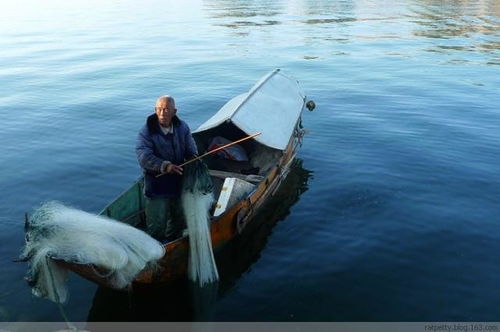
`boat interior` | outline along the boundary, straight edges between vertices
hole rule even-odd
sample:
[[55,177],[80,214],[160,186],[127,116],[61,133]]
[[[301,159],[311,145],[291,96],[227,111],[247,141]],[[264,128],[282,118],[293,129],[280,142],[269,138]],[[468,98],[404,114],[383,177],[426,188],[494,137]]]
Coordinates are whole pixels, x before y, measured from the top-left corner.
[[[247,197],[260,182],[264,180],[267,174],[278,162],[283,152],[266,146],[253,139],[249,139],[238,144],[243,150],[247,160],[241,161],[231,160],[222,154],[215,153],[202,159],[208,166],[214,187],[214,206],[211,212],[212,219],[216,218],[232,207],[236,203]],[[102,210],[101,214],[123,222],[139,228],[144,228],[144,212],[143,181],[142,176],[136,183],[114,201]],[[247,134],[230,122],[225,122],[206,131],[198,132],[193,134],[200,155],[208,151],[215,137],[219,137],[232,142],[248,136]]]
[[[244,181],[249,182],[255,185],[265,178],[267,174],[271,169],[279,160],[282,155],[282,151],[268,147],[258,142],[254,139],[250,139],[237,144],[244,150],[248,161],[238,161],[224,158],[223,154],[215,153],[204,158],[204,161],[207,165],[210,171],[214,185],[214,198],[219,197],[220,191],[226,178],[230,177],[234,177]],[[211,129],[193,134],[198,150],[201,154],[207,152],[211,145],[212,140],[216,137],[222,137],[227,140],[233,142],[249,135],[230,122],[225,122],[220,125]]]

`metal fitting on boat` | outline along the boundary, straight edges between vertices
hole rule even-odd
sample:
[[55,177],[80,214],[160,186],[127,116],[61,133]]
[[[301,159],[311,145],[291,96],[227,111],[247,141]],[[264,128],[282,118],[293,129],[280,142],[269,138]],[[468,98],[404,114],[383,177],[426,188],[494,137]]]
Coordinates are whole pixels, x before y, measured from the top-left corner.
[[309,111],[313,111],[314,110],[316,106],[314,101],[310,100],[306,103],[306,106]]

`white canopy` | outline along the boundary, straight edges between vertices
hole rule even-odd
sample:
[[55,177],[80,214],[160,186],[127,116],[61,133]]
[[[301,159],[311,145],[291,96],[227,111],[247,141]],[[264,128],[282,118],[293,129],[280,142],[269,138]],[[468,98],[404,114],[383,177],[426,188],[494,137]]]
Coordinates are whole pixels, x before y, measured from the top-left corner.
[[248,135],[260,132],[262,134],[254,138],[259,142],[270,147],[281,150],[285,149],[293,132],[304,105],[305,97],[296,80],[283,74],[278,68],[262,78],[246,93],[236,96],[228,102],[214,115],[193,132],[201,132],[215,127],[226,121],[230,121]]

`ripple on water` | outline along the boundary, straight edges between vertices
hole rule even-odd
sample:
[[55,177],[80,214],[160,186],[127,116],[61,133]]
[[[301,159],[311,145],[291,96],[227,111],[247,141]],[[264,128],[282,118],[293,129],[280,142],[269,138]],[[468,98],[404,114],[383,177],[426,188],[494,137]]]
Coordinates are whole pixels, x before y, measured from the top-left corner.
[[[303,125],[310,130],[299,153],[304,168],[312,172],[306,190],[262,240],[265,246],[217,303],[216,319],[242,321],[277,320],[399,321],[492,320],[499,316],[498,265],[498,228],[500,175],[497,158],[500,141],[498,130],[499,6],[493,1],[444,2],[440,1],[397,2],[385,7],[363,1],[211,1],[169,4],[170,18],[158,14],[166,4],[151,0],[139,3],[118,4],[95,1],[77,1],[63,7],[52,1],[21,8],[7,4],[0,13],[0,28],[4,33],[0,43],[0,74],[2,81],[0,98],[1,184],[5,194],[0,203],[1,258],[16,257],[23,240],[22,215],[44,200],[55,199],[94,213],[120,193],[140,174],[134,155],[134,140],[157,96],[167,93],[176,96],[180,114],[194,129],[233,96],[248,90],[262,75],[278,66],[298,79],[308,97],[316,101],[316,111],[304,114]],[[0,307],[0,319],[60,320],[55,306],[32,298],[22,279],[26,266],[8,264],[1,280],[0,298],[10,305],[6,314]],[[69,314],[74,319],[86,320],[94,292],[91,284],[73,277]]]

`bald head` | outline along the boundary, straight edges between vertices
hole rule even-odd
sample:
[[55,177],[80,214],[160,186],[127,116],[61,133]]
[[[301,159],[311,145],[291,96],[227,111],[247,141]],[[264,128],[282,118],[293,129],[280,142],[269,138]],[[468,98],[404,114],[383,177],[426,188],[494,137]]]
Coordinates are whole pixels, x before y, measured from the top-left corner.
[[175,109],[175,102],[174,98],[169,95],[162,95],[164,96],[160,96],[156,101],[156,107],[167,107]]
[[158,98],[156,102],[155,108],[155,112],[158,118],[158,120],[161,126],[166,127],[170,126],[172,118],[175,116],[176,111],[174,98],[168,95],[165,95]]

